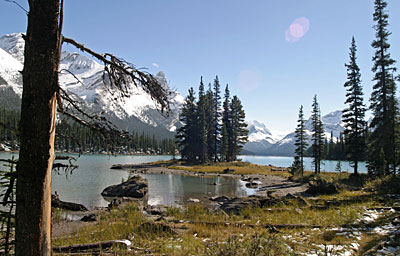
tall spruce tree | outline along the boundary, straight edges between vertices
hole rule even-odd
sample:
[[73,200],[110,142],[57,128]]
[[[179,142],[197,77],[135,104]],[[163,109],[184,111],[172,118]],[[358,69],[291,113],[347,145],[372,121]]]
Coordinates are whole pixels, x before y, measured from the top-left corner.
[[214,97],[211,84],[210,82],[209,87],[209,88],[206,94],[206,113],[207,133],[207,145],[208,157],[209,159],[214,161],[215,159],[215,129],[214,122],[215,118],[214,107]]
[[304,158],[306,151],[308,147],[307,139],[305,129],[305,124],[306,120],[304,119],[303,106],[301,106],[299,111],[298,122],[297,129],[296,127],[295,134],[295,139],[296,137],[295,146],[295,153],[296,157],[295,162],[297,159],[299,166],[300,170],[300,174],[303,175],[304,171]]
[[180,117],[180,120],[184,125],[178,129],[176,137],[180,152],[182,158],[190,162],[196,162],[198,154],[199,149],[198,138],[198,131],[196,107],[196,101],[193,88],[189,88],[189,93],[185,100]]
[[200,146],[199,152],[200,156],[200,160],[203,164],[209,160],[207,144],[207,124],[206,115],[207,99],[205,94],[203,80],[201,76],[201,79],[199,87],[199,97],[197,105],[199,132],[198,134],[199,138],[198,138]]
[[[374,73],[374,82],[370,108],[374,114],[370,124],[371,132],[368,141],[368,167],[370,172],[379,175],[386,175],[390,173],[396,173],[398,138],[399,134],[398,127],[398,103],[396,99],[396,86],[393,73],[397,70],[394,66],[395,62],[390,56],[389,50],[390,46],[388,39],[391,33],[387,30],[388,24],[388,15],[386,10],[387,4],[384,0],[375,0],[375,5],[373,17],[375,24],[374,26],[376,39],[371,44],[376,51],[372,59],[374,63],[372,70]],[[382,170],[382,163],[386,164]]]
[[214,157],[214,161],[218,161],[219,158],[218,155],[220,144],[220,140],[221,126],[220,121],[221,117],[221,113],[220,109],[221,105],[220,86],[218,75],[214,80],[213,86],[214,92],[213,96],[214,102],[214,153],[213,151]]
[[225,90],[224,100],[223,104],[222,123],[221,145],[220,156],[221,154],[221,161],[230,161],[229,158],[228,151],[229,153],[229,145],[231,145],[232,138],[231,131],[231,120],[230,115],[231,117],[230,108],[230,93],[228,84],[227,83]]
[[344,85],[347,91],[345,104],[349,106],[343,110],[343,121],[345,124],[345,130],[344,130],[346,149],[347,157],[352,163],[354,170],[354,174],[358,174],[358,163],[363,157],[365,150],[365,141],[364,132],[366,123],[364,119],[366,110],[363,101],[363,89],[361,83],[361,77],[360,70],[356,61],[357,59],[356,54],[357,50],[354,36],[352,39],[349,56],[350,58],[349,63],[344,65],[347,69],[347,80]]
[[248,136],[248,130],[246,129],[247,125],[245,122],[245,113],[243,107],[239,98],[235,95],[232,99],[230,106],[231,116],[231,126],[230,128],[232,136],[232,142],[229,146],[228,153],[229,151],[229,160],[232,161],[236,160],[243,146],[247,142]]
[[315,95],[313,100],[312,109],[312,150],[314,159],[313,161],[315,174],[320,173],[321,169],[321,161],[323,156],[324,142],[324,131],[323,124],[321,118],[321,114],[319,104],[317,101],[317,95]]

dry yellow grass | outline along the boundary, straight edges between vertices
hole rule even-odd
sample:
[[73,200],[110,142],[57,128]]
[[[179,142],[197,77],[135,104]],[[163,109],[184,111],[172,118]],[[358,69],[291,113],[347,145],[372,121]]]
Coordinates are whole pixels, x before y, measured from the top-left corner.
[[189,165],[191,166],[183,165],[172,165],[167,168],[171,169],[175,169],[193,172],[215,173],[222,174],[225,170],[229,168],[231,170],[230,174],[245,175],[255,174],[268,175],[274,175],[281,176],[287,178],[292,175],[288,172],[288,168],[279,168],[271,166],[267,166],[252,164],[247,162],[243,162],[237,161],[239,162],[225,163],[215,163],[208,165]]

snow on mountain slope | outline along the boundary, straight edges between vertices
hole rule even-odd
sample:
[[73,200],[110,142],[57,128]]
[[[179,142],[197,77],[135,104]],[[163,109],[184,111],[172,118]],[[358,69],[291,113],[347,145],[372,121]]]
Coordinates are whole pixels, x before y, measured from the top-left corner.
[[11,34],[7,34],[1,37],[0,38],[0,48],[7,52],[17,60],[18,62],[23,63],[24,61],[24,40],[22,37],[22,33],[13,33]]
[[23,65],[14,58],[8,53],[2,49],[0,47],[0,87],[12,87],[12,88],[17,95],[22,96],[22,76],[20,72],[23,68]]
[[278,141],[280,137],[271,133],[271,131],[267,128],[265,124],[262,123],[255,120],[254,120],[246,122],[248,124],[247,128],[249,132],[248,137],[248,142],[244,145],[243,149],[252,152],[256,154],[262,154],[269,148]]
[[[155,77],[167,91],[171,97],[171,110],[170,115],[166,118],[158,112],[156,104],[144,90],[131,84],[129,91],[131,96],[128,98],[123,98],[113,94],[103,86],[103,72],[104,66],[100,64],[93,59],[78,53],[71,53],[63,51],[61,56],[59,81],[63,89],[78,96],[88,107],[97,112],[100,111],[121,120],[138,120],[149,126],[165,129],[169,132],[175,131],[180,124],[178,118],[180,109],[184,99],[179,93],[171,90],[167,82],[164,72],[160,71]],[[22,69],[22,65],[24,58],[24,41],[21,34],[14,33],[0,37],[0,83],[2,78],[5,84],[21,95],[22,79],[18,78],[17,71]]]
[[[342,120],[342,111],[338,110],[325,115],[321,117],[324,127],[325,137],[329,139],[331,135],[331,131],[334,137],[339,137],[340,133],[344,131],[344,126]],[[295,141],[295,134],[296,133],[292,132],[276,143],[271,147],[269,149],[265,154],[272,155],[293,156],[295,147],[294,145]],[[305,127],[306,129],[307,139],[310,146],[312,144],[311,140],[311,136],[312,122],[310,117],[306,122]]]
[[[279,138],[276,134],[272,135],[270,130],[267,129],[264,124],[254,121],[248,122],[249,137],[249,141],[243,148],[248,151],[258,154],[265,155],[288,156],[293,156],[295,147],[294,145],[295,141],[295,133],[293,132],[288,134],[282,138]],[[341,132],[344,130],[342,120],[342,112],[338,110],[323,116],[322,119],[324,126],[325,134],[326,138],[330,138],[331,134],[331,130],[334,137],[339,137]],[[308,143],[311,145],[312,124],[311,117],[306,121],[305,125]]]

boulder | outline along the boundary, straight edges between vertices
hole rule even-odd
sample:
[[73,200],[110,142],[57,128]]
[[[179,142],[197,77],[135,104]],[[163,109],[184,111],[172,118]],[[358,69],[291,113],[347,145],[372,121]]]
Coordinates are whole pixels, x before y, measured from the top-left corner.
[[215,197],[211,197],[209,200],[217,202],[224,202],[228,200],[229,200],[229,198],[225,196],[213,196]]
[[223,170],[223,173],[226,174],[234,173],[236,171],[233,169],[227,168]]
[[86,215],[80,219],[82,220],[80,221],[87,222],[92,222],[97,221],[97,218],[95,214],[88,214],[90,215]]
[[88,211],[88,210],[84,205],[70,202],[61,201],[58,197],[57,195],[52,195],[51,198],[52,199],[51,204],[52,208],[58,208],[71,211]]
[[188,201],[191,202],[196,203],[200,203],[200,200],[195,198],[189,198]]
[[255,182],[249,182],[244,185],[248,188],[257,188],[259,184]]
[[265,207],[275,205],[281,202],[286,202],[286,200],[284,199],[279,199],[254,195],[251,196],[243,198],[234,198],[224,201],[220,207],[220,209],[226,212],[227,213],[240,214],[241,210],[246,208],[261,207]]
[[142,178],[139,176],[135,176],[120,184],[110,186],[106,188],[105,188],[101,194],[102,196],[111,197],[123,197],[140,198],[144,198],[148,193],[148,184],[147,180]]

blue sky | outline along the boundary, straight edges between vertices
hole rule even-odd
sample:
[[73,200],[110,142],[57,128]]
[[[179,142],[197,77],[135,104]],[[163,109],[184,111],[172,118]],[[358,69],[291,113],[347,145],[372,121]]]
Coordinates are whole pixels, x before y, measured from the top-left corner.
[[[264,122],[271,130],[290,131],[295,128],[299,105],[303,104],[307,115],[310,113],[313,95],[317,93],[323,114],[343,108],[345,90],[342,86],[346,79],[346,70],[343,63],[348,62],[348,47],[354,34],[358,48],[358,62],[361,69],[366,102],[369,98],[372,85],[371,58],[374,52],[370,45],[374,37],[372,16],[373,10],[373,0],[282,0],[278,1],[262,0],[205,0],[199,1],[179,0],[113,1],[99,0],[93,1],[65,0],[64,35],[71,37],[99,52],[111,52],[141,67],[148,67],[150,72],[164,71],[171,86],[186,96],[189,87],[198,87],[201,75],[208,84],[217,74],[224,87],[228,82],[232,94],[237,94],[245,107],[247,118]],[[0,1],[0,35],[15,32],[22,32],[26,30],[26,15],[13,4]],[[392,58],[400,62],[400,0],[389,0],[388,5],[390,28],[391,34],[390,38]],[[27,6],[25,1],[19,0],[22,6]]]

